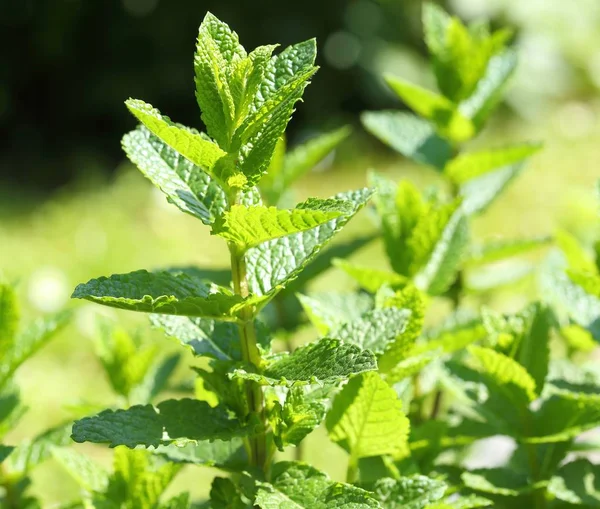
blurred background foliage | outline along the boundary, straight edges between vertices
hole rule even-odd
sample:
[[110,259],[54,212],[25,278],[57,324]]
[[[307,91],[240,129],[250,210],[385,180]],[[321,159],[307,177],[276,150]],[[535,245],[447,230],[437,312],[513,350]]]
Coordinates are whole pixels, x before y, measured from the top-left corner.
[[[300,104],[289,131],[290,146],[321,131],[347,123],[355,125],[354,133],[327,161],[298,184],[298,199],[310,195],[325,196],[364,185],[367,168],[374,168],[394,179],[409,178],[422,187],[438,181],[434,171],[416,167],[362,132],[357,119],[361,110],[401,107],[378,77],[385,71],[431,87],[432,74],[426,63],[420,24],[421,0],[305,0],[301,2],[165,0],[0,0],[0,8],[0,172],[0,272],[17,284],[27,317],[52,312],[69,305],[69,294],[76,284],[98,275],[174,265],[222,266],[227,256],[220,242],[213,242],[208,231],[170,205],[127,161],[120,149],[120,137],[135,125],[122,102],[130,96],[149,101],[180,123],[201,127],[193,92],[192,57],[197,28],[207,9],[234,27],[247,48],[276,41],[284,45],[317,36],[321,67]],[[598,237],[593,183],[600,175],[600,2],[596,0],[450,0],[443,5],[464,19],[490,18],[494,26],[512,26],[521,62],[500,112],[476,144],[496,146],[519,140],[544,140],[546,149],[532,160],[523,176],[474,225],[475,235],[504,234],[514,236],[551,233],[560,225],[584,240]],[[97,312],[116,316],[130,330],[155,338],[144,317],[83,305],[72,325],[19,373],[18,380],[30,410],[10,439],[15,442],[73,415],[70,404],[110,404],[110,388],[93,353],[92,337]],[[35,493],[48,503],[71,497],[78,489],[50,462],[35,472]],[[527,280],[514,293],[481,298],[501,311],[519,309],[536,284]],[[345,466],[343,456],[335,449],[320,447],[308,459],[339,478]],[[369,214],[364,212],[346,229],[342,241],[375,229]],[[376,241],[357,255],[372,266],[381,258],[381,246]],[[316,286],[352,285],[336,271],[329,271]],[[193,469],[178,480],[173,492],[197,475]],[[87,447],[91,454],[109,459],[108,451]],[[169,350],[175,344],[160,338],[161,349]],[[182,369],[191,362],[191,356],[179,365]]]

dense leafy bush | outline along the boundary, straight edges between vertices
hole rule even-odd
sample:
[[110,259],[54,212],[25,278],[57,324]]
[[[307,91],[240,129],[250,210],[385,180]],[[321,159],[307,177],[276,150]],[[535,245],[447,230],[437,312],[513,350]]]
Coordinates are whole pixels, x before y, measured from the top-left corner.
[[[142,125],[123,138],[123,149],[146,177],[166,195],[169,202],[199,220],[228,244],[230,271],[178,267],[154,272],[143,270],[94,279],[75,288],[74,297],[121,309],[149,313],[151,323],[197,356],[194,387],[174,387],[170,381],[180,356],[161,356],[159,347],[104,324],[95,348],[116,397],[113,407],[76,420],[72,428],[72,440],[116,447],[112,474],[79,452],[58,442],[51,453],[82,486],[82,499],[69,507],[126,508],[353,508],[598,507],[598,468],[586,459],[572,456],[598,447],[580,435],[600,424],[600,371],[581,360],[600,337],[600,259],[597,243],[593,254],[566,231],[555,234],[556,246],[539,271],[541,298],[508,315],[480,305],[480,299],[531,274],[531,267],[504,262],[548,246],[549,236],[471,242],[470,225],[521,171],[526,160],[540,148],[535,142],[475,151],[464,147],[482,129],[517,63],[506,31],[491,32],[486,24],[465,25],[431,4],[424,9],[425,32],[439,91],[433,92],[388,75],[387,84],[416,114],[392,111],[364,113],[365,128],[400,153],[438,172],[440,184],[423,192],[407,180],[396,183],[372,172],[369,187],[290,205],[292,183],[323,158],[349,133],[344,127],[287,152],[283,131],[315,70],[316,42],[307,40],[275,54],[276,46],[261,46],[248,54],[228,26],[208,13],[200,28],[195,59],[196,93],[207,134],[177,124],[144,101],[129,99],[126,106]],[[370,201],[391,269],[356,264],[347,257],[373,239],[368,236],[330,247],[333,237]],[[332,441],[349,454],[346,483],[337,482],[303,461],[303,440],[322,423]],[[230,475],[213,479],[209,501],[192,504],[189,495],[162,496],[184,464],[213,466]],[[307,283],[332,264],[356,281],[357,291],[312,293]],[[480,441],[502,435],[513,448],[506,459],[492,451],[484,469],[469,465],[469,450]],[[314,326],[316,339],[295,349],[293,334],[305,316]],[[4,336],[13,337],[12,293],[0,299]],[[15,507],[10,486],[5,484],[4,500]],[[296,461],[281,459],[287,449],[295,450]],[[2,448],[9,463],[17,452]]]

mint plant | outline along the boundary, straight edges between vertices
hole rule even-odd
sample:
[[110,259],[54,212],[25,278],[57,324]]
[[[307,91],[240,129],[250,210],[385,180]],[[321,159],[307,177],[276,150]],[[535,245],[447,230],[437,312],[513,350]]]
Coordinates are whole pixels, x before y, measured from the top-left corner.
[[[58,444],[51,448],[52,457],[81,487],[81,499],[70,503],[64,507],[84,507],[127,508],[149,507],[172,508],[189,507],[189,494],[183,493],[168,500],[164,499],[164,493],[184,465],[172,462],[161,456],[140,449],[132,450],[123,446],[115,448],[112,472],[107,471],[104,467],[89,457],[63,444]],[[180,359],[180,354],[159,356],[157,343],[144,340],[138,335],[133,335],[107,321],[99,321],[99,330],[94,339],[96,354],[114,394],[113,409],[126,408],[135,403],[144,404],[152,402],[170,387],[170,381]],[[71,408],[81,414],[88,412],[90,408],[98,407],[98,402],[85,402]]]
[[31,482],[30,475],[33,469],[49,457],[52,445],[69,443],[70,423],[64,423],[46,431],[31,439],[13,445],[4,437],[16,427],[27,410],[26,406],[22,404],[18,387],[14,379],[15,372],[66,325],[70,317],[70,312],[63,312],[38,320],[24,327],[20,322],[20,309],[14,287],[0,279],[0,450],[0,504],[8,509],[40,507],[39,502],[28,492]]
[[[117,397],[112,407],[74,422],[72,439],[116,447],[113,472],[101,468],[76,450],[55,448],[55,457],[83,486],[82,503],[92,507],[187,508],[193,503],[185,492],[167,501],[164,491],[183,464],[215,467],[227,475],[214,478],[208,499],[199,508],[400,508],[421,509],[597,507],[597,467],[586,459],[569,461],[570,455],[598,448],[581,434],[600,425],[600,379],[594,366],[578,364],[578,353],[589,349],[597,319],[595,310],[597,262],[566,235],[556,237],[571,267],[561,278],[578,289],[569,295],[585,296],[585,303],[562,316],[558,305],[545,298],[510,314],[470,304],[469,296],[516,279],[512,273],[478,286],[473,284],[474,266],[491,273],[491,263],[523,254],[549,243],[548,237],[470,242],[470,218],[483,212],[517,175],[540,146],[532,143],[482,151],[463,151],[464,144],[481,131],[517,63],[506,31],[491,32],[484,23],[467,26],[429,3],[424,10],[425,32],[440,93],[388,77],[389,86],[420,116],[399,112],[366,113],[362,120],[367,129],[405,155],[440,172],[442,186],[423,193],[407,181],[397,184],[374,173],[371,187],[289,206],[289,185],[347,136],[343,128],[285,155],[284,130],[315,70],[316,41],[305,41],[275,54],[276,46],[262,46],[248,53],[228,26],[208,13],[200,28],[195,58],[196,94],[206,132],[179,125],[148,104],[132,98],[125,103],[141,125],[124,137],[122,146],[130,159],[174,206],[200,220],[226,242],[231,263],[227,272],[198,268],[139,271],[94,279],[78,286],[72,296],[119,309],[149,313],[150,323],[196,355],[194,397],[162,397],[175,361],[121,333],[111,333],[98,344],[98,354]],[[360,266],[346,259],[371,236],[319,253],[372,197],[390,268]],[[281,460],[279,453],[299,447],[320,424],[348,457],[346,482],[338,482],[305,462]],[[298,314],[289,319],[284,292],[303,290],[297,297],[316,331],[315,340],[283,352],[274,335],[283,330],[285,340],[298,324]],[[351,293],[308,294],[304,283],[326,268],[337,252],[334,264],[354,279],[360,289]],[[467,462],[472,445],[501,434],[515,446],[508,459],[480,469]],[[451,302],[451,314],[426,329],[435,297]]]

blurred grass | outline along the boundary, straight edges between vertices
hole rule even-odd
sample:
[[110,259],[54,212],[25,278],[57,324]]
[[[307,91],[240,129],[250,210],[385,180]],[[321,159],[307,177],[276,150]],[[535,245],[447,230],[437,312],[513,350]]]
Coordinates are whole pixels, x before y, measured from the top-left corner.
[[[78,313],[74,323],[51,344],[20,370],[17,376],[24,400],[30,409],[19,427],[7,439],[13,444],[73,415],[66,406],[83,401],[109,405],[113,402],[109,387],[93,354],[89,338],[94,326],[94,315],[99,312],[118,317],[128,328],[142,328],[170,351],[176,344],[150,331],[144,316],[105,309],[86,303],[69,303],[69,295],[76,284],[98,276],[144,268],[188,265],[223,267],[229,259],[224,244],[210,236],[209,230],[194,219],[179,212],[130,165],[124,163],[111,181],[92,179],[68,187],[46,200],[0,191],[0,268],[9,279],[17,281],[26,319],[67,306],[77,306]],[[521,236],[551,233],[559,224],[584,238],[596,234],[597,210],[593,184],[600,176],[600,107],[585,103],[586,112],[595,120],[585,131],[577,130],[577,113],[571,116],[563,109],[548,113],[547,121],[534,125],[504,119],[489,128],[477,145],[496,146],[519,140],[542,140],[546,142],[545,150],[533,159],[525,172],[487,212],[473,223],[474,236],[483,238],[494,235]],[[395,180],[408,178],[425,187],[439,180],[434,171],[416,166],[392,154],[384,147],[358,133],[340,150],[332,167],[310,174],[297,185],[298,200],[308,196],[326,196],[365,185],[367,168],[373,168]],[[35,491],[47,505],[77,496],[77,487],[51,460],[35,472]],[[346,468],[345,453],[329,443],[320,429],[310,440],[307,459],[341,480]],[[196,481],[209,479],[215,471],[188,467],[170,491],[191,488],[196,496],[206,495],[209,483]],[[351,282],[336,271],[329,271],[315,285],[316,289],[351,288]],[[349,238],[374,228],[368,212],[362,212],[342,234],[342,238]],[[372,265],[384,263],[380,244],[376,241],[356,255],[357,260]],[[502,307],[519,307],[524,297],[516,293],[501,293],[492,303]],[[100,446],[77,445],[78,449],[110,464],[110,452]],[[192,357],[188,354],[180,367],[183,374]],[[525,285],[519,292],[532,292],[531,286]]]

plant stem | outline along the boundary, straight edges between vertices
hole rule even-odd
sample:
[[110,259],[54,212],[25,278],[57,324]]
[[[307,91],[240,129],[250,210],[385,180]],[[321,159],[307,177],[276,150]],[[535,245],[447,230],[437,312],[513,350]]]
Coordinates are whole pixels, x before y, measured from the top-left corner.
[[[261,358],[257,343],[253,309],[247,308],[240,317],[239,328],[243,360],[259,370],[261,365]],[[234,244],[229,244],[234,292],[244,298],[248,297],[249,293],[246,264],[243,253],[239,251]],[[268,459],[266,433],[264,431],[253,436],[248,439],[250,463],[261,470],[266,471]],[[265,423],[264,400],[262,389],[258,383],[251,381],[246,381],[246,395],[249,413],[257,415],[261,422]]]
[[358,478],[358,460],[352,455],[349,459],[348,468],[347,466],[346,482],[350,484],[355,483]]

